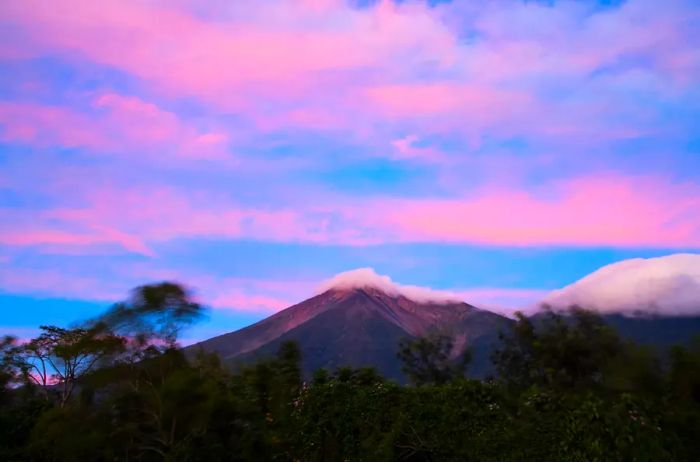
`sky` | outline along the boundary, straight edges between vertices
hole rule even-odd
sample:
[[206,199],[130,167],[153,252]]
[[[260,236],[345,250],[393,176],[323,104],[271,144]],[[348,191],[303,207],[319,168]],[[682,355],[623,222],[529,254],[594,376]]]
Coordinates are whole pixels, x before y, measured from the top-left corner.
[[343,271],[366,267],[401,283],[460,293],[471,303],[505,309],[527,305],[605,265],[621,260],[700,251],[700,5],[696,0],[520,1],[212,0],[91,1],[2,0],[0,12],[0,331],[30,337],[40,323],[65,325],[94,315],[142,284],[170,279],[186,284],[210,310],[209,319],[187,334],[191,340],[235,330],[312,295],[320,283]]

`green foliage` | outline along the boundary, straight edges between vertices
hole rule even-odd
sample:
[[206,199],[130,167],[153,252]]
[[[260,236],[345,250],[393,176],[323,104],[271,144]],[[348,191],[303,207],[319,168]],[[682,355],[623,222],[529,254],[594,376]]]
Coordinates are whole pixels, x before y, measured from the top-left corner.
[[18,355],[18,349],[17,340],[11,336],[5,336],[0,341],[0,403],[5,403],[9,395],[8,391],[10,387],[19,380]]
[[301,373],[302,356],[296,343],[283,343],[276,355],[232,371],[224,368],[218,356],[200,351],[186,355],[176,347],[177,332],[201,312],[183,289],[168,284],[139,288],[131,301],[118,305],[98,320],[78,328],[43,327],[42,335],[23,346],[10,337],[0,343],[0,461],[325,461],[700,461],[700,347],[675,348],[664,358],[645,348],[624,342],[594,314],[577,309],[566,317],[552,313],[537,323],[520,316],[493,356],[498,376],[488,381],[464,379],[465,357],[454,353],[451,339],[437,335],[401,343],[399,355],[414,386],[404,386],[385,380],[373,368],[318,370],[307,383]]
[[492,353],[492,361],[495,366],[499,378],[511,388],[520,389],[528,387],[539,372],[535,369],[536,339],[535,328],[531,320],[521,313],[516,311],[516,321],[510,333],[500,333],[500,347]]
[[415,339],[406,339],[400,342],[399,347],[398,358],[402,363],[402,370],[406,375],[411,383],[415,385],[438,384],[444,384],[456,378],[464,376],[465,370],[471,358],[471,353],[467,349],[454,357],[453,352],[454,344],[451,336],[439,333],[432,333],[426,336]]
[[661,425],[671,434],[675,434],[679,440],[676,449],[679,460],[700,460],[700,342],[696,342],[691,348],[676,347],[671,350],[671,364],[668,382],[669,393],[664,403],[665,409]]
[[537,329],[529,319],[518,313],[516,325],[511,333],[502,337],[502,346],[494,352],[493,359],[499,374],[508,384],[517,388],[524,388],[534,385],[545,386],[560,390],[584,390],[599,387],[604,379],[605,366],[611,361],[620,358],[625,350],[625,346],[615,331],[604,323],[597,314],[574,307],[567,317],[550,311],[543,320],[541,328]]

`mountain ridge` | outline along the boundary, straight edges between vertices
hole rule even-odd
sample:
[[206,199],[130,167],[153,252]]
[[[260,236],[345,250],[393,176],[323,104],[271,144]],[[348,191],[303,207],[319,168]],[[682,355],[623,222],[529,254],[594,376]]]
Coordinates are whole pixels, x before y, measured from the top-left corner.
[[200,348],[220,354],[225,363],[232,365],[271,355],[282,342],[292,340],[298,343],[302,352],[305,372],[309,373],[320,367],[333,368],[341,366],[362,367],[374,367],[389,378],[404,380],[396,357],[399,341],[405,338],[414,338],[437,330],[453,336],[456,350],[466,346],[473,349],[472,374],[482,377],[490,371],[489,355],[492,343],[496,341],[499,332],[514,321],[495,313],[477,308],[464,302],[418,302],[399,293],[389,294],[374,286],[368,287],[332,288],[281,311],[250,326],[192,345],[190,349]]

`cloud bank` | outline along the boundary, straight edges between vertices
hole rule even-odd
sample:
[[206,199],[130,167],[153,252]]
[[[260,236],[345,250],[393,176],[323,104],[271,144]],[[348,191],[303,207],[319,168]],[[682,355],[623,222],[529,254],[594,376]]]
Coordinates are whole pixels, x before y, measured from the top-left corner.
[[542,301],[556,309],[562,309],[573,305],[577,305],[604,313],[618,313],[633,315],[642,312],[652,314],[690,316],[700,315],[700,254],[676,254],[657,258],[624,260],[604,267],[568,286],[551,293]]
[[360,268],[338,274],[320,285],[316,293],[322,293],[329,290],[341,290],[371,288],[380,290],[389,295],[394,296],[402,296],[420,303],[435,303],[442,304],[464,301],[456,294],[445,291],[440,291],[424,287],[409,285],[403,285],[392,281],[390,277],[377,274],[373,268]]

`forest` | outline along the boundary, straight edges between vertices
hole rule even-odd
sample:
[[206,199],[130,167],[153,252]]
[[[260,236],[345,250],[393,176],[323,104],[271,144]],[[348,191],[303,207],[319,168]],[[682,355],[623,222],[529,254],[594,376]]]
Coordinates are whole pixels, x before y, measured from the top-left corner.
[[483,381],[469,378],[469,350],[455,352],[450,337],[437,333],[397,344],[397,361],[401,361],[408,384],[388,381],[371,368],[319,370],[310,377],[303,377],[301,352],[293,342],[283,344],[276,356],[234,368],[222,364],[218,356],[179,346],[181,332],[205,314],[186,289],[176,283],[162,283],[137,288],[126,301],[116,304],[100,316],[66,327],[42,326],[37,338],[20,340],[5,336],[0,347],[0,461],[670,461],[700,461],[700,344],[682,345],[663,351],[627,341],[596,314],[576,307],[563,314],[551,312],[537,322],[520,314],[512,329],[504,333],[492,357],[494,374]]

